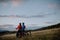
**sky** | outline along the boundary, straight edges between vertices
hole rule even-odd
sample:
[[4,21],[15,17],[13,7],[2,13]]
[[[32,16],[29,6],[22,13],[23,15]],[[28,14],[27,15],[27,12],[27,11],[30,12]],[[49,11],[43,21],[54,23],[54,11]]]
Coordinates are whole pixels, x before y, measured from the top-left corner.
[[[0,25],[10,24],[14,25],[18,25],[19,22],[25,22],[25,24],[27,27],[30,26],[39,26],[42,27],[52,25],[59,23],[60,23],[60,0],[0,0]],[[38,28],[40,27],[36,27]]]

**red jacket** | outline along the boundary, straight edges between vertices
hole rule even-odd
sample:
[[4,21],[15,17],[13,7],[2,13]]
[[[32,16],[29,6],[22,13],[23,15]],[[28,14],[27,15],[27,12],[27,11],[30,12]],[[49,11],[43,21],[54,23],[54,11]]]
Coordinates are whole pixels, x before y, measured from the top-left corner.
[[22,26],[20,25],[18,25],[16,29],[20,30],[21,28],[22,30]]

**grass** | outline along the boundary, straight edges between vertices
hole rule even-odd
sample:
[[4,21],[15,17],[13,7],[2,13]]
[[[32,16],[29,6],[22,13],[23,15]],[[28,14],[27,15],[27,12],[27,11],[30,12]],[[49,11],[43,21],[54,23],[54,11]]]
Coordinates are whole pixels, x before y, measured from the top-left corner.
[[[33,34],[31,34],[32,36],[28,36],[20,38],[17,39],[20,40],[60,40],[60,28],[54,28],[56,29],[51,29],[39,31],[35,31],[31,33]],[[0,40],[16,40],[16,37],[14,33],[13,35],[7,36],[0,36]]]

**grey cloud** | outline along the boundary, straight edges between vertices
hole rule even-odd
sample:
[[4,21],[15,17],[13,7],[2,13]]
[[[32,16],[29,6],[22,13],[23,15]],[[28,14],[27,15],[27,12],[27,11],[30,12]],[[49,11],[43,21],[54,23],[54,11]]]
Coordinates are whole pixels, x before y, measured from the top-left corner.
[[0,17],[14,17],[25,18],[33,18],[40,17],[44,17],[44,15],[34,15],[28,16],[20,15],[22,16],[18,15],[0,15]]
[[31,15],[27,16],[29,15],[0,15],[0,17],[11,17],[14,18],[12,17],[23,18],[41,18],[52,15],[56,15],[58,13],[49,13],[47,14],[41,14]]
[[0,0],[0,2],[4,2],[13,1],[29,1],[27,0]]
[[29,16],[32,17],[44,17],[44,15],[32,15],[34,16]]
[[47,22],[43,22],[46,24],[54,24],[58,21],[45,21]]
[[7,2],[11,0],[9,0],[0,0],[0,2]]

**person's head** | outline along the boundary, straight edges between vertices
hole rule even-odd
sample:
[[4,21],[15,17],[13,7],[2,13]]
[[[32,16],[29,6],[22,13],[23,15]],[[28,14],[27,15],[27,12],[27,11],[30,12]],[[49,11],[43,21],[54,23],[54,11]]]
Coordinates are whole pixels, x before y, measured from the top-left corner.
[[18,24],[21,25],[21,23]]
[[24,21],[22,24],[24,25]]

